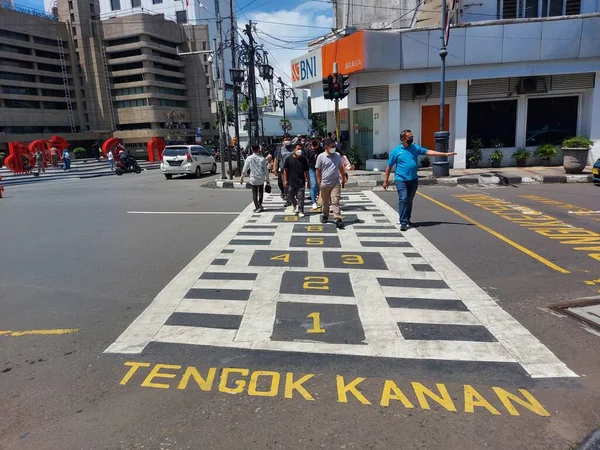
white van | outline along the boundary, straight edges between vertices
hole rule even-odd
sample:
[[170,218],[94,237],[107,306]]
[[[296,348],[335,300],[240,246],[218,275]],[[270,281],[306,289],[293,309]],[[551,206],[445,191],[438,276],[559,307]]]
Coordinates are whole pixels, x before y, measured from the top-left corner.
[[204,147],[197,145],[172,145],[165,147],[162,157],[161,168],[161,172],[167,179],[171,179],[173,175],[184,175],[200,177],[202,173],[207,173],[215,174],[217,171],[217,166],[214,157]]

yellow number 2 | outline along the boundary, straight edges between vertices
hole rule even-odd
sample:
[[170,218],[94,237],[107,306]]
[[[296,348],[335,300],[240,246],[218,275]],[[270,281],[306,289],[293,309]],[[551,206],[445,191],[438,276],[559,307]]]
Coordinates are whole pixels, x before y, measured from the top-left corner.
[[272,260],[282,261],[286,263],[289,263],[290,261],[290,254],[281,254],[283,255],[274,256],[269,259]]
[[304,279],[303,289],[327,290],[330,290],[328,285],[329,279],[326,277],[310,276],[306,276]]
[[318,312],[313,312],[306,317],[314,319],[313,320],[313,327],[307,330],[307,333],[311,334],[320,333],[325,333],[325,329],[321,328],[320,321],[320,313]]
[[324,239],[322,238],[306,238],[306,244],[309,245],[323,245],[324,243]]
[[362,256],[358,255],[341,255],[341,257],[343,264],[350,265],[363,265],[364,263]]

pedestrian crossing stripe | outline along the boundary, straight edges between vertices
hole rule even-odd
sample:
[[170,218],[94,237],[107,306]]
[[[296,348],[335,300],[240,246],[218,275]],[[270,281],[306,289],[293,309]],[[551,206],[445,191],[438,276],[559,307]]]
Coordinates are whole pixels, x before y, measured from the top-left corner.
[[[139,354],[152,342],[210,346],[241,349],[406,359],[518,363],[532,378],[577,377],[554,354],[505,311],[485,292],[415,229],[403,233],[389,222],[397,222],[397,213],[373,192],[343,195],[342,214],[352,220],[345,230],[337,230],[332,223],[320,224],[320,214],[307,214],[302,222],[274,220],[283,215],[284,200],[271,195],[265,198],[266,211],[254,218],[250,205],[212,242],[165,287],[148,307],[105,352]],[[308,332],[315,329],[316,317],[323,332]],[[352,208],[368,204],[366,209]],[[388,224],[379,224],[382,216]]]

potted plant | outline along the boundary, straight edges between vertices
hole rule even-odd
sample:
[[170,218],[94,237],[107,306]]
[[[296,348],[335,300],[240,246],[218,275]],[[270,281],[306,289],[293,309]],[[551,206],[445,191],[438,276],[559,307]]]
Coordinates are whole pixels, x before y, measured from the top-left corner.
[[492,168],[499,168],[503,159],[503,152],[499,149],[495,149],[491,154],[488,159]]
[[590,139],[579,136],[565,139],[562,144],[562,149],[564,153],[563,162],[563,166],[566,173],[573,174],[582,173],[587,161],[588,152],[593,143]]
[[6,153],[2,152],[0,152],[0,169],[3,166],[6,155]]
[[86,153],[86,149],[82,147],[78,147],[73,150],[73,154],[74,154],[76,159],[80,159],[84,157]]
[[469,150],[467,153],[467,168],[476,168],[483,157],[481,149],[484,147],[482,139],[477,138],[472,138],[470,141]]
[[535,155],[541,158],[541,166],[550,166],[551,160],[556,154],[557,150],[554,145],[547,143],[549,144],[544,144],[538,147],[535,151]]
[[350,151],[347,156],[348,160],[357,170],[360,169],[362,162],[359,151],[357,147],[353,145],[350,150]]
[[525,166],[527,161],[531,156],[531,152],[524,148],[519,148],[512,154],[512,158],[516,160],[517,163],[517,167],[523,167]]
[[431,163],[430,158],[429,160],[428,156],[424,156],[421,161],[421,166],[424,168],[430,167]]

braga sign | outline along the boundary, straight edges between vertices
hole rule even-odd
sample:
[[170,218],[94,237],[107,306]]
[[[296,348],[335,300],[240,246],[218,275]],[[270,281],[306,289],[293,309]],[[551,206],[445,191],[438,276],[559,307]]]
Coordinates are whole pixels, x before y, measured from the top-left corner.
[[297,87],[306,86],[315,83],[320,82],[322,77],[322,60],[321,49],[311,52],[291,61],[292,83],[292,87]]

